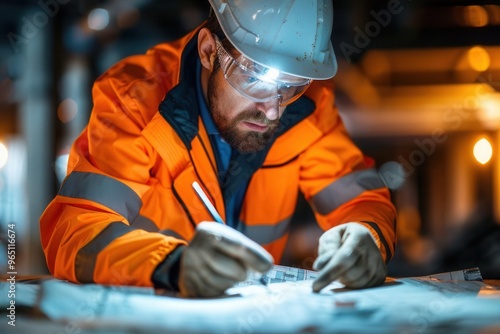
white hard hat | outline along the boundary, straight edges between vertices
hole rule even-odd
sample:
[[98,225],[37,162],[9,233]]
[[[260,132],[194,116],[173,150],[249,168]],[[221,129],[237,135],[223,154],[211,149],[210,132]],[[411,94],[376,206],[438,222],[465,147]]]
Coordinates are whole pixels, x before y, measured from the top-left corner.
[[332,0],[209,0],[209,1],[226,36],[236,49],[248,58],[262,65],[278,69],[284,73],[300,77],[312,79],[328,79],[333,77],[337,70],[337,64],[330,38],[333,24],[333,7]]

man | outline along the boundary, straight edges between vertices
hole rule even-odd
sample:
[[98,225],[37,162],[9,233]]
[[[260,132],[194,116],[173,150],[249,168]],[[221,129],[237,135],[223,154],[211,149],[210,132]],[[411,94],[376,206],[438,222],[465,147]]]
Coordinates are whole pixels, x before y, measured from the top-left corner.
[[393,255],[395,238],[394,227],[395,211],[386,188],[375,170],[369,169],[362,154],[349,139],[334,105],[333,88],[330,79],[336,73],[336,61],[330,40],[333,18],[332,2],[328,0],[298,1],[289,0],[229,1],[210,0],[214,12],[205,24],[178,41],[153,47],[146,55],[134,56],[121,61],[98,79],[93,89],[94,108],[88,125],[71,149],[67,176],[58,194],[41,217],[41,238],[48,266],[56,277],[72,281],[151,286],[179,291],[183,297],[208,297],[220,295],[236,282],[244,280],[248,270],[266,271],[270,266],[251,251],[232,242],[217,240],[196,232],[197,223],[214,220],[192,188],[193,181],[198,182],[226,223],[260,244],[279,262],[287,240],[289,223],[300,190],[313,207],[318,223],[326,231],[319,241],[319,254],[314,266],[321,274],[312,286],[316,292],[335,279],[355,289],[383,283],[386,275],[386,263]]

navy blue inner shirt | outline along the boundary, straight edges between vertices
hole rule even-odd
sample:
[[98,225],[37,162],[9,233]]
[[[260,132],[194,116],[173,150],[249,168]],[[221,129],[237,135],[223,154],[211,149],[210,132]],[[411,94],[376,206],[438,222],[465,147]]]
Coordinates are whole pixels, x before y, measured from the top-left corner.
[[[198,78],[196,86],[198,103],[200,110],[200,114],[210,139],[216,160],[219,184],[223,186],[225,182],[233,151],[232,147],[222,138],[209,110],[204,96],[202,91],[201,82],[201,64],[199,60],[197,63],[197,76]],[[244,197],[248,184],[249,179],[238,188],[238,189],[234,195],[229,198],[225,198],[226,224],[237,229],[239,222],[239,216]]]

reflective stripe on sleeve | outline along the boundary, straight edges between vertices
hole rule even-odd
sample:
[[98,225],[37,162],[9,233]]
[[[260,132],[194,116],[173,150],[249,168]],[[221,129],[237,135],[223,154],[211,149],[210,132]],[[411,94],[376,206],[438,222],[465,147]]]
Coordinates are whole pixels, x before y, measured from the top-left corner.
[[360,195],[364,191],[377,189],[386,187],[383,181],[375,169],[367,169],[365,170],[357,171],[350,173],[335,181],[322,190],[317,194],[311,198],[313,204],[317,212],[322,215],[326,215],[345,203]]
[[181,236],[181,235],[174,231],[169,229],[164,229],[166,230],[160,230],[159,233],[160,233],[167,236],[173,237],[178,239],[185,240],[185,238]]
[[138,215],[134,221],[129,224],[136,229],[142,229],[149,232],[157,232],[160,230],[159,229],[153,221],[146,217],[142,215]]
[[93,279],[96,260],[99,253],[113,241],[118,238],[127,233],[134,230],[132,227],[120,222],[115,222],[110,224],[105,228],[86,245],[78,251],[75,262],[75,274],[78,281],[82,283],[94,283]]
[[135,220],[143,203],[140,198],[131,188],[117,180],[107,176],[94,173],[80,172],[72,172],[67,178],[60,189],[58,194],[67,197],[85,199],[98,203],[107,207],[126,218],[130,222]]
[[176,231],[168,229],[160,230],[154,222],[148,218],[142,215],[139,215],[131,224],[132,227],[136,229],[142,229],[149,232],[158,232],[166,236],[168,236],[183,240],[185,240],[186,239],[176,232]]
[[243,223],[245,222],[240,222],[241,225],[237,229],[248,237],[261,245],[265,245],[273,242],[279,239],[285,235],[288,231],[291,218],[286,218],[277,224],[273,225],[258,225],[248,226]]

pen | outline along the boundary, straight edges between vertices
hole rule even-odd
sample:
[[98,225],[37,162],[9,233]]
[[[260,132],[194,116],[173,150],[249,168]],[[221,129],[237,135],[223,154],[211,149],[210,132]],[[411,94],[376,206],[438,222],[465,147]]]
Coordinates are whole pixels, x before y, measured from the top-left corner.
[[205,206],[211,214],[215,221],[222,224],[225,224],[222,218],[219,214],[216,209],[210,201],[200,186],[195,180],[192,184],[192,186],[202,201]]
[[[214,206],[210,201],[198,182],[194,181],[192,184],[192,186],[201,200],[212,216],[216,222],[225,225],[225,223],[222,218],[219,214]],[[267,287],[267,277],[265,272],[260,278],[258,281],[263,285]]]

